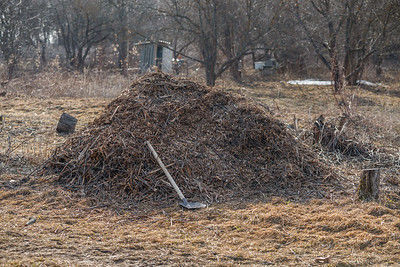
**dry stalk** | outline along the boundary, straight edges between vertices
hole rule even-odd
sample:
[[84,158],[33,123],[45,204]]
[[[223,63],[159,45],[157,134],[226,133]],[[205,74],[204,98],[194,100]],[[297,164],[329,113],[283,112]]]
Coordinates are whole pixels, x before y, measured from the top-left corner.
[[156,163],[143,145],[145,140],[149,140],[159,152],[164,162],[171,167],[171,173],[190,198],[200,197],[209,201],[220,200],[230,196],[248,195],[255,191],[265,191],[276,192],[282,190],[298,194],[298,188],[302,188],[310,194],[321,195],[316,189],[321,179],[335,176],[330,169],[323,166],[315,153],[289,133],[285,125],[272,117],[270,113],[259,107],[246,98],[202,86],[189,80],[175,78],[161,73],[152,73],[134,82],[131,89],[126,91],[108,105],[104,113],[92,123],[88,129],[71,137],[67,142],[56,150],[46,168],[59,174],[59,182],[73,188],[85,187],[85,192],[99,193],[104,192],[128,196],[140,201],[148,199],[165,199],[175,196],[171,186],[163,181]]

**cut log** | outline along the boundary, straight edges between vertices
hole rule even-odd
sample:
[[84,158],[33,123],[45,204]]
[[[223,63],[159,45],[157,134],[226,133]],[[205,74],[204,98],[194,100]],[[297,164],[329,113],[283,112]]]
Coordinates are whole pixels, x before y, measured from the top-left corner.
[[373,200],[377,201],[379,198],[380,176],[380,170],[378,169],[366,169],[368,170],[363,170],[361,174],[359,187],[358,190],[358,198],[361,200],[369,201]]
[[63,113],[60,118],[57,126],[56,131],[61,134],[70,134],[74,132],[75,131],[75,127],[77,123],[77,119],[70,115],[66,113]]

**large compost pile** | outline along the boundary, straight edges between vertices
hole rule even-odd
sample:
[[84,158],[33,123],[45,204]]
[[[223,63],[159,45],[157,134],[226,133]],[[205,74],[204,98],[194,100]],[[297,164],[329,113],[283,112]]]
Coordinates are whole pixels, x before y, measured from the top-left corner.
[[184,193],[189,198],[200,198],[209,201],[215,201],[233,196],[242,196],[257,191],[275,191],[292,189],[297,192],[301,188],[314,188],[322,179],[326,180],[331,174],[328,168],[323,167],[316,154],[294,138],[287,132],[287,127],[275,119],[264,110],[245,98],[203,86],[188,80],[177,78],[161,73],[151,73],[134,82],[132,86],[109,104],[104,112],[83,132],[77,133],[55,151],[46,169],[56,172],[59,182],[71,188],[82,188],[93,194],[104,192],[126,196],[138,201],[146,199],[157,200],[177,197],[171,186],[145,145],[146,140],[150,141]]

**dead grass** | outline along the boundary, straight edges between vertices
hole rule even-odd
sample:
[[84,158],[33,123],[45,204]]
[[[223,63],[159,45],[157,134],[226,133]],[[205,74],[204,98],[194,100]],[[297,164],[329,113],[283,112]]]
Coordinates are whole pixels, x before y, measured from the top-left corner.
[[3,89],[9,94],[21,94],[31,96],[47,98],[62,97],[72,97],[77,98],[81,97],[92,98],[106,98],[118,96],[121,91],[129,86],[131,81],[135,77],[126,78],[117,73],[112,73],[95,70],[90,71],[88,74],[86,69],[84,73],[77,72],[54,70],[47,72],[43,72],[33,75],[28,74],[12,80],[7,83]]
[[[383,181],[384,189],[383,204],[355,202],[351,197],[344,198],[333,191],[328,200],[315,200],[303,203],[265,196],[255,196],[250,199],[214,205],[198,212],[181,211],[174,203],[167,207],[156,203],[122,208],[111,201],[92,199],[82,192],[72,193],[52,184],[53,177],[34,178],[30,184],[21,184],[9,181],[18,181],[42,162],[51,149],[66,139],[54,132],[59,117],[64,110],[79,119],[77,130],[82,129],[97,116],[109,100],[102,98],[76,98],[64,97],[80,95],[74,90],[82,84],[94,89],[87,95],[93,95],[98,87],[114,88],[114,93],[127,82],[112,78],[96,76],[96,81],[84,76],[63,78],[62,74],[43,77],[26,78],[22,84],[33,83],[36,88],[43,88],[43,97],[25,96],[23,87],[7,85],[13,93],[0,100],[0,114],[6,118],[0,134],[0,202],[0,265],[12,266],[119,265],[292,265],[316,265],[317,257],[329,257],[330,266],[354,266],[376,264],[390,265],[400,264],[400,214],[399,173],[385,174]],[[277,118],[292,125],[294,114],[299,120],[300,130],[309,128],[320,113],[329,118],[338,115],[338,110],[332,100],[329,87],[294,86],[278,82],[263,82],[242,86],[223,81],[218,85],[249,96],[271,108]],[[359,104],[355,110],[366,118],[364,126],[360,126],[360,138],[377,146],[391,147],[394,151],[399,148],[400,124],[400,98],[396,95],[397,83],[379,92],[374,89],[359,89],[356,93]],[[336,166],[350,186],[349,192],[354,194],[361,165],[344,159]],[[65,87],[65,92],[47,95],[54,86]],[[15,150],[4,158],[8,145],[9,135]],[[37,222],[28,226],[24,225],[32,216],[37,218]]]
[[[219,86],[224,87],[236,92],[241,92],[269,106],[275,112],[277,117],[285,121],[289,124],[293,124],[293,115],[298,118],[300,127],[307,127],[314,122],[315,118],[322,114],[328,118],[338,116],[341,112],[332,94],[330,86],[318,86],[290,85],[284,82],[256,82],[248,86],[240,86],[227,82],[220,82]],[[394,96],[394,93],[386,93],[389,92],[400,92],[400,88],[395,84],[390,87],[381,87],[373,89],[369,87],[349,89],[349,96],[354,94],[353,109],[354,113],[366,116],[369,121],[382,131],[386,135],[381,137],[384,143],[388,141],[387,137],[394,139],[393,136],[400,134],[400,122],[398,118],[400,111],[400,97]],[[381,94],[375,91],[385,92]]]
[[[374,161],[361,159],[356,157],[346,157],[338,153],[326,153],[321,151],[320,155],[336,168],[337,172],[345,179],[340,182],[348,187],[350,191],[354,193],[354,188],[358,181],[359,175],[362,169],[378,166],[382,168],[383,188],[387,195],[381,199],[391,207],[400,207],[399,203],[397,204],[399,192],[398,182],[400,178],[400,99],[395,92],[400,92],[399,84],[393,83],[375,87],[361,87],[347,88],[349,96],[355,99],[352,104],[355,119],[345,129],[347,135],[354,139],[357,143],[366,144],[374,148],[378,154],[384,151],[383,156],[391,159],[389,165],[379,159]],[[238,86],[232,82],[220,82],[219,86],[227,88],[235,92],[240,92],[268,106],[277,118],[287,123],[290,128],[294,128],[294,117],[298,120],[299,129],[296,134],[306,138],[313,126],[316,118],[322,115],[329,121],[335,120],[342,114],[333,96],[329,86],[308,86],[290,85],[284,82],[256,82],[246,86]],[[389,156],[384,155],[389,152]],[[378,158],[383,157],[379,154]],[[313,144],[309,141],[309,145]]]
[[0,151],[9,156],[22,156],[36,163],[49,156],[54,148],[64,142],[67,137],[58,135],[55,130],[59,118],[63,112],[67,112],[78,119],[77,131],[81,130],[101,112],[108,100],[101,98],[88,98],[80,99],[64,97],[60,98],[46,99],[34,97],[20,96],[14,96],[12,95],[1,100],[0,105],[0,114],[3,119],[0,126]]
[[[41,189],[18,189],[12,194],[3,191],[0,196],[1,209],[0,236],[0,264],[87,265],[111,265],[116,264],[133,265],[201,265],[274,264],[278,265],[299,264],[314,264],[317,257],[330,257],[330,263],[334,265],[341,263],[356,265],[400,263],[400,229],[399,212],[382,207],[376,204],[362,204],[348,200],[322,201],[312,201],[308,203],[296,203],[288,202],[283,199],[271,199],[256,203],[242,202],[219,204],[197,212],[179,210],[174,206],[157,210],[143,210],[136,212],[92,206],[90,199],[80,198],[65,191],[42,184]],[[39,219],[32,225],[24,226],[31,215]]]

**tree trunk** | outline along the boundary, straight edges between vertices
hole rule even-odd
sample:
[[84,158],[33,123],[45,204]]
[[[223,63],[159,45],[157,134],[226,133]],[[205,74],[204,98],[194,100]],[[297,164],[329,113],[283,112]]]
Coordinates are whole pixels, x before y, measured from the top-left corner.
[[332,60],[332,65],[331,63],[332,68],[331,72],[333,81],[334,83],[334,93],[338,93],[342,91],[343,87],[343,81],[341,75],[340,69],[336,57],[333,57]]
[[[224,31],[224,51],[226,58],[227,56],[227,61],[235,57],[235,51],[233,41],[234,37],[231,35],[233,34],[232,25],[228,23]],[[239,60],[234,60],[236,61],[232,62],[231,66],[229,67],[232,78],[237,82],[241,82],[241,75],[239,69]]]
[[85,71],[84,70],[84,63],[83,48],[79,48],[78,51],[77,55],[76,68],[81,72]]
[[118,65],[120,69],[120,71],[122,75],[127,76],[128,62],[128,48],[129,50],[128,40],[127,9],[126,4],[124,3],[123,2],[119,8],[120,26],[119,24],[120,30],[118,38],[119,43],[118,58]]
[[203,66],[205,67],[206,77],[206,82],[208,86],[215,86],[215,82],[217,77],[216,72],[217,50],[217,44],[215,39],[213,40],[209,40],[211,39],[204,38],[204,40],[202,46],[202,56],[204,61]]
[[332,78],[334,85],[334,93],[336,94],[342,91],[343,87],[343,83],[342,72],[341,74],[339,63],[337,58],[336,43],[335,37],[333,37],[330,43],[330,47],[329,52],[331,60],[331,65],[330,63],[331,68],[331,72]]
[[[119,62],[120,73],[125,76],[127,76],[128,62],[128,43],[127,39],[123,39],[125,40],[121,40],[119,44]],[[125,37],[125,34],[124,35]]]
[[346,77],[346,81],[348,85],[353,86],[357,85],[359,79],[362,72],[362,68],[360,67],[357,68],[357,52],[349,50],[350,51],[346,51],[346,53],[344,65],[344,73]]
[[9,62],[7,65],[7,76],[8,80],[10,80],[14,78],[14,76],[16,69],[16,63],[14,62]]
[[255,52],[253,48],[251,52],[252,64],[254,70],[255,68],[255,63],[256,59],[255,56]]
[[230,68],[231,75],[233,79],[237,82],[241,82],[241,77],[242,79],[239,65],[239,60],[237,60],[233,62]]
[[383,72],[382,69],[382,65],[383,61],[382,56],[378,55],[377,55],[375,63],[376,76],[379,78],[381,78]]
[[71,52],[71,51],[66,53],[66,61],[68,62],[66,62],[69,66],[71,68],[75,68],[76,64],[76,60],[75,51]]
[[47,65],[46,48],[47,48],[46,45],[46,41],[41,41],[41,49],[40,60],[40,64],[41,68],[43,68]]
[[361,200],[367,200],[365,201],[375,200],[375,201],[379,199],[380,176],[380,170],[378,169],[370,169],[366,170],[363,170],[363,171],[360,178],[360,182],[358,190],[358,198]]
[[212,64],[210,64],[205,66],[206,76],[206,81],[207,85],[212,87],[215,86],[216,77],[215,72],[215,66]]

